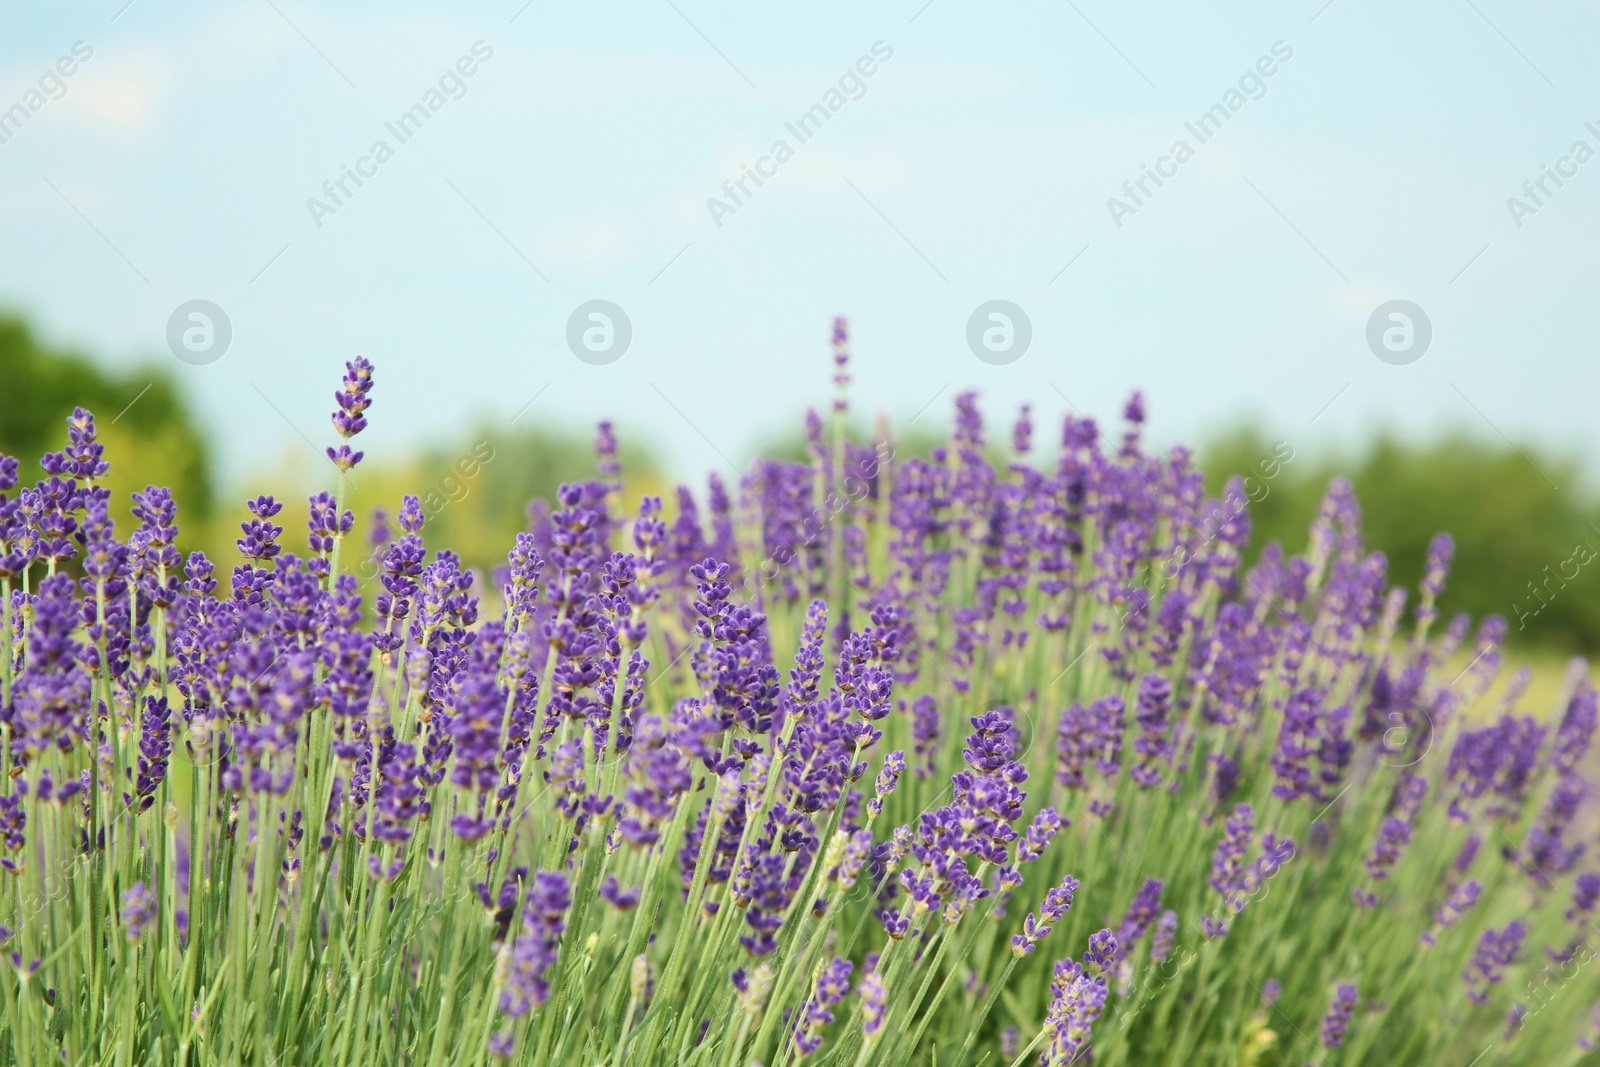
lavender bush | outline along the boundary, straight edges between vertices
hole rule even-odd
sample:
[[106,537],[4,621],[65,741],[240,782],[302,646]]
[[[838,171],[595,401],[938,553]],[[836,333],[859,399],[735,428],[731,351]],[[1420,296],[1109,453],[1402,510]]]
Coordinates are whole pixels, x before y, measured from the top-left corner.
[[1362,539],[1356,500],[1336,481],[1301,556],[1270,546],[1246,573],[1243,488],[1209,499],[1185,449],[1147,453],[1137,394],[1115,439],[1072,417],[1048,466],[1038,463],[1026,409],[1011,429],[1008,460],[992,461],[973,395],[959,396],[949,446],[906,460],[888,439],[848,440],[848,338],[837,324],[832,417],[807,417],[808,462],[757,461],[733,491],[713,477],[703,504],[683,489],[670,524],[659,498],[624,507],[611,427],[602,426],[596,479],[562,488],[487,583],[446,550],[425,551],[416,498],[360,539],[379,562],[380,588],[364,591],[351,571],[356,519],[342,499],[374,390],[371,365],[352,361],[336,395],[335,491],[312,497],[307,555],[284,552],[276,500],[254,499],[229,574],[198,553],[181,558],[173,497],[156,486],[135,497],[137,527],[120,540],[107,516],[106,456],[82,410],[36,484],[19,487],[16,460],[0,460],[1,710],[5,738],[2,1060],[16,1064],[749,1064],[1066,1063],[1138,1064],[1576,1063],[1597,1038],[1590,934],[1600,875],[1587,868],[1584,759],[1596,721],[1596,692],[1578,663],[1552,716],[1522,713],[1523,674],[1497,688],[1504,620],[1436,622],[1452,544],[1438,538],[1413,611]]

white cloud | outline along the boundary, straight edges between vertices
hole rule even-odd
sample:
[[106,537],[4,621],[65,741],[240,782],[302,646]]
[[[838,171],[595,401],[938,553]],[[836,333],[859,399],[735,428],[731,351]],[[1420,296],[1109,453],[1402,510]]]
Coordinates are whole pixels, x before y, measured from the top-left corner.
[[89,75],[73,87],[61,102],[60,111],[63,122],[101,132],[127,136],[139,134],[147,127],[161,93],[161,76],[153,68],[140,72],[126,71],[97,78]]

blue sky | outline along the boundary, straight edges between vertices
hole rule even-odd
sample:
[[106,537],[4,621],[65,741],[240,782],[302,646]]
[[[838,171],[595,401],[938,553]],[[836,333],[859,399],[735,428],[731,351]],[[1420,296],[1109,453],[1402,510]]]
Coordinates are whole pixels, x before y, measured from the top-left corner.
[[[1130,387],[1147,389],[1158,438],[1191,439],[1246,414],[1298,447],[1355,442],[1382,425],[1420,437],[1455,427],[1565,451],[1594,451],[1600,159],[1576,163],[1575,141],[1600,151],[1596,8],[1574,2],[1143,4],[934,3],[731,5],[692,0],[587,3],[313,4],[296,1],[108,3],[0,3],[0,112],[20,104],[28,116],[0,147],[0,302],[28,313],[48,337],[118,361],[165,360],[200,401],[226,470],[235,474],[321,444],[340,364],[358,352],[377,362],[379,383],[368,452],[459,437],[475,419],[574,426],[613,416],[624,437],[660,447],[685,474],[738,461],[828,393],[828,323],[836,312],[852,318],[858,407],[941,423],[954,389],[978,387],[997,420],[1027,400],[1050,422],[1068,407],[1111,416]],[[219,362],[190,367],[166,350],[168,316],[190,299],[213,300],[230,318],[234,339]],[[1391,299],[1414,301],[1430,318],[1433,342],[1420,361],[1390,366],[1367,348],[1367,319]],[[622,306],[634,336],[621,360],[592,366],[567,349],[568,316],[591,298]],[[1021,306],[1034,336],[1021,360],[991,366],[967,348],[968,316],[993,298]],[[782,139],[793,153],[730,212],[707,207]],[[1506,203],[1548,165],[1570,174],[1518,220]],[[307,203],[356,166],[370,175],[328,214]],[[403,145],[387,126],[433,91],[439,107]],[[786,126],[814,105],[841,104],[803,144]],[[1228,118],[1203,144],[1184,126],[1220,102]],[[1149,165],[1173,175],[1133,200],[1122,189]],[[80,41],[93,53],[58,83],[45,74]],[[1194,157],[1161,163],[1185,139]],[[362,162],[383,139],[393,158]]]

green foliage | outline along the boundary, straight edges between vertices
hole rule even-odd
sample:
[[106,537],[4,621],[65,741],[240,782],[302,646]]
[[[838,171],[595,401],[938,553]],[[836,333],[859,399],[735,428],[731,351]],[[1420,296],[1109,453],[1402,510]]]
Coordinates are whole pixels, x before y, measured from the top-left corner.
[[1393,583],[1416,589],[1429,540],[1441,530],[1452,533],[1458,550],[1440,606],[1443,613],[1500,614],[1508,619],[1512,641],[1587,653],[1600,648],[1600,587],[1590,564],[1600,552],[1600,511],[1581,492],[1578,462],[1456,434],[1428,444],[1410,444],[1383,434],[1362,452],[1313,456],[1302,450],[1272,478],[1264,478],[1257,463],[1272,455],[1275,443],[1253,428],[1242,428],[1217,438],[1201,451],[1201,465],[1209,474],[1208,490],[1216,492],[1231,474],[1250,475],[1251,558],[1269,541],[1298,545],[1330,479],[1339,474],[1350,479],[1360,500],[1368,544],[1387,553]]
[[117,503],[112,513],[121,528],[127,528],[129,493],[153,484],[170,486],[185,519],[206,519],[212,506],[211,474],[203,434],[172,375],[157,366],[143,365],[117,375],[84,356],[46,346],[20,317],[0,315],[0,381],[4,382],[4,398],[0,405],[0,452],[20,458],[25,478],[37,471],[37,460],[45,452],[61,448],[66,441],[66,420],[75,406],[85,407],[96,416],[99,434],[114,465],[106,483]]

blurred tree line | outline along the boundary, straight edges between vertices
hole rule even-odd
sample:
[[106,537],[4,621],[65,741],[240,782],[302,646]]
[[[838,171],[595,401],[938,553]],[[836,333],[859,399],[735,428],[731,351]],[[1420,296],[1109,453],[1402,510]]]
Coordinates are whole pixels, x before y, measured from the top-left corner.
[[[1419,446],[1383,434],[1359,450],[1314,456],[1301,451],[1271,479],[1250,488],[1252,535],[1249,558],[1274,539],[1291,551],[1300,551],[1329,480],[1339,474],[1350,479],[1360,503],[1368,547],[1386,552],[1391,580],[1411,588],[1413,600],[1429,542],[1435,533],[1446,530],[1455,538],[1456,554],[1440,607],[1445,616],[1464,609],[1476,618],[1495,612],[1507,618],[1511,641],[1570,653],[1600,650],[1600,565],[1600,508],[1581,488],[1582,472],[1579,461],[1505,446],[1458,433]],[[1275,441],[1247,426],[1213,439],[1198,454],[1213,493],[1233,474],[1260,476],[1260,460],[1272,456]]]
[[0,452],[20,458],[22,479],[39,477],[38,457],[65,446],[67,418],[75,407],[85,407],[95,415],[98,434],[113,462],[105,484],[113,492],[112,515],[121,531],[129,530],[130,494],[152,484],[169,486],[184,513],[204,519],[210,515],[213,502],[212,475],[203,433],[169,371],[145,364],[120,373],[109,371],[82,354],[50,347],[38,339],[21,317],[0,315]]
[[[1337,473],[1350,478],[1361,503],[1368,545],[1387,552],[1392,580],[1415,588],[1430,538],[1441,529],[1453,533],[1458,551],[1440,609],[1506,616],[1513,642],[1564,652],[1600,650],[1600,565],[1600,507],[1581,490],[1580,463],[1527,450],[1532,462],[1517,450],[1460,434],[1418,446],[1382,435],[1361,450],[1315,455],[1303,450],[1284,463],[1275,440],[1245,425],[1205,443],[1197,457],[1214,494],[1231,474],[1251,475],[1252,558],[1271,539],[1300,551],[1327,483]],[[234,545],[246,498],[268,491],[283,500],[284,543],[290,551],[305,551],[308,494],[333,487],[333,468],[296,441],[278,462],[229,487],[215,486],[202,429],[170,370],[152,364],[112,373],[81,354],[52,348],[38,339],[19,316],[0,318],[0,451],[23,460],[23,478],[38,476],[37,457],[65,443],[67,416],[75,405],[93,410],[112,467],[106,483],[114,492],[113,516],[124,535],[131,527],[129,494],[150,484],[170,485],[179,504],[180,547],[204,549],[226,574],[238,559]],[[358,516],[345,556],[364,579],[376,574],[369,546],[376,510],[393,517],[405,493],[419,495],[429,519],[423,534],[431,548],[448,547],[485,572],[502,562],[516,533],[526,528],[529,500],[552,497],[558,484],[595,476],[595,456],[591,434],[484,424],[455,444],[424,446],[400,457],[370,453],[354,473],[347,504]],[[625,502],[645,493],[661,494],[673,513],[672,483],[625,427],[619,427]],[[926,454],[940,435],[922,427],[896,444],[899,458]],[[802,459],[805,451],[798,431],[770,440],[763,454]],[[1041,425],[1036,442],[1044,449],[1054,433]],[[864,424],[851,433],[860,442],[873,436]],[[1006,441],[999,421],[991,422],[991,438]]]

